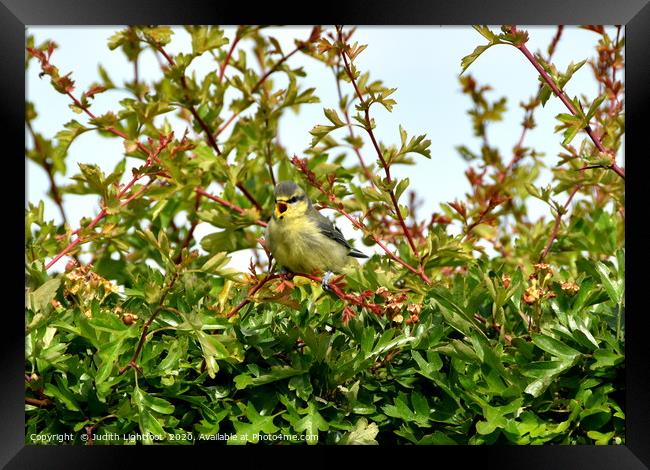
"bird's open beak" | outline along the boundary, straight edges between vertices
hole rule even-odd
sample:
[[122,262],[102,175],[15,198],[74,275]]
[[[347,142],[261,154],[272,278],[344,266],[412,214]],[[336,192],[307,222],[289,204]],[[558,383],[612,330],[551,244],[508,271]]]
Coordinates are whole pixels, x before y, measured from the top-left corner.
[[277,202],[276,205],[276,210],[278,215],[282,215],[287,210],[288,206],[285,202]]

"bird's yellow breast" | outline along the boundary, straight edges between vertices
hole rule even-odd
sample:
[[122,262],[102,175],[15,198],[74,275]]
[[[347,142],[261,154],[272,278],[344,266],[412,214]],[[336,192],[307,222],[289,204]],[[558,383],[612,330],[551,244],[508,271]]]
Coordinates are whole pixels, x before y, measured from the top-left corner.
[[315,223],[306,217],[297,218],[271,219],[268,226],[266,236],[270,250],[279,265],[293,272],[312,273],[316,271],[324,271],[341,272],[350,259],[348,255],[348,249],[335,241],[322,234]]

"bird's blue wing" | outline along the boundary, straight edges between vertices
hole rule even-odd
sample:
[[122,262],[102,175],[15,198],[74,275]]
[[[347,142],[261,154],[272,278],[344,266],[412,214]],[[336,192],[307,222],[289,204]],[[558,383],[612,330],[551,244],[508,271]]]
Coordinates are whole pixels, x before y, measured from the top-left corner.
[[339,228],[334,225],[331,220],[321,214],[317,211],[315,211],[316,215],[316,221],[319,231],[324,235],[345,247],[349,250],[349,256],[360,258],[367,258],[367,255],[364,254],[352,247],[345,238]]

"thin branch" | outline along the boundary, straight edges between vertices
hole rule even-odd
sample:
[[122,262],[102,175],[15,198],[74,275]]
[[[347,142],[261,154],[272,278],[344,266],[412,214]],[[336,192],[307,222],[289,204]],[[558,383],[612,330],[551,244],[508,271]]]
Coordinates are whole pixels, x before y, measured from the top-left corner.
[[[617,30],[616,34],[615,43],[615,47],[618,48],[619,38],[621,30],[621,25],[616,25]],[[612,83],[615,83],[616,79],[616,68],[614,65],[612,68]]]
[[[213,136],[211,130],[195,109],[193,105],[189,102],[190,98],[188,93],[189,89],[185,75],[181,75],[181,84],[183,88],[187,102],[186,108],[190,111],[194,118],[199,124],[206,135],[209,145],[216,151],[217,155],[221,155],[221,152],[216,141]],[[176,64],[172,57],[166,52],[161,44],[150,42],[150,44],[156,48],[167,61],[170,66],[175,66]]]
[[548,56],[549,60],[550,60],[555,52],[558,43],[561,37],[564,27],[564,25],[558,25],[556,33],[550,44],[548,48]]
[[[192,104],[188,104],[187,108],[199,124],[206,136],[209,145],[216,151],[217,155],[221,155],[221,151],[215,139],[215,136],[210,128],[204,120],[200,116]],[[235,185],[249,201],[262,213],[263,209],[259,203],[240,181]],[[171,56],[169,56],[163,47],[157,44],[155,44],[156,49],[162,54],[171,66],[175,66],[175,62]],[[185,92],[185,98],[189,101],[188,88],[186,78],[183,74],[181,78],[181,83]]]
[[[276,273],[271,273],[260,280],[249,291],[245,299],[243,300],[227,314],[227,318],[230,318],[237,314],[243,307],[254,301],[253,296],[270,281],[276,279],[285,279],[289,277],[302,277],[320,283],[322,282],[322,278],[311,274],[301,273],[280,274]],[[343,276],[340,276],[327,284],[331,292],[345,302],[350,302],[367,309],[376,314],[380,314],[384,311],[380,305],[373,303],[369,303],[365,301],[363,296],[344,292],[341,287],[337,284]]]
[[118,374],[123,375],[129,368],[133,368],[136,372],[140,369],[137,363],[138,358],[141,352],[145,342],[148,329],[158,315],[164,308],[164,302],[167,296],[173,287],[180,274],[178,265],[176,265],[176,271],[173,272],[171,279],[169,283],[163,292],[158,303],[158,305],[152,314],[144,324],[138,345],[131,359],[128,364],[119,370]]
[[370,371],[375,372],[382,367],[386,366],[400,351],[398,348],[387,353],[385,357],[380,361],[379,361],[372,365]]
[[[46,56],[41,52],[32,48],[27,48],[28,52],[39,60],[41,64],[41,69],[43,74],[52,75],[52,68],[56,69],[49,61],[49,59],[51,52]],[[93,120],[98,117],[88,109],[88,105],[83,104],[70,92],[75,88],[71,85],[73,83],[70,79],[70,84],[67,85],[65,89],[65,94],[72,100],[76,107],[83,111]],[[129,140],[127,135],[112,126],[108,126],[105,130],[117,136],[121,137],[125,140]],[[150,150],[140,142],[136,141],[136,146],[147,155],[150,155]],[[52,48],[54,46],[50,43]]]
[[[351,140],[354,142],[356,137],[354,133],[347,106],[342,106],[343,97],[340,82],[338,65],[337,70],[334,71],[338,96],[339,100],[340,108],[343,113]],[[363,157],[359,149],[351,142],[352,147],[356,154],[366,177],[373,187],[375,187],[372,174],[366,165]]]
[[[272,154],[271,147],[272,139],[268,139],[266,143],[266,152],[265,158],[270,177],[274,186],[277,184],[274,173],[273,168]],[[268,131],[268,119],[265,119],[265,126]]]
[[562,216],[567,210],[573,198],[577,192],[581,189],[581,185],[577,185],[572,191],[569,196],[568,199],[563,207],[563,211],[558,211],[555,220],[555,222],[548,241],[544,249],[539,258],[538,262],[542,262],[545,258],[549,252],[554,241],[557,237],[560,228]]
[[[88,237],[78,236],[81,230],[90,230],[96,226],[108,213],[107,208],[102,208],[98,215],[85,227],[81,227],[73,232],[72,235],[77,235],[77,238],[73,241],[48,263],[45,267],[46,271],[60,259],[72,250],[78,245],[88,240]],[[171,141],[173,137],[173,133],[161,139],[160,144],[155,153],[151,153],[143,168],[149,167],[157,158],[162,151]],[[137,172],[132,179],[118,194],[117,198],[121,199],[126,193],[144,174],[143,172]],[[151,178],[144,188],[120,203],[120,207],[122,207],[141,195],[144,191],[152,182],[156,178]]]
[[[522,129],[519,139],[513,150],[513,157],[507,166],[504,172],[499,175],[499,183],[503,182],[507,173],[509,173],[515,164],[521,159],[522,155],[521,149],[523,148],[523,143],[527,132],[530,128],[528,123],[532,121],[533,116],[536,109],[540,103],[537,99],[525,113]],[[564,29],[564,25],[559,25],[555,34],[548,48],[548,53],[547,62],[550,62],[553,56]],[[540,82],[538,86],[538,90],[535,96],[538,96],[544,85]]]
[[[361,105],[364,109],[365,119],[366,124],[365,129],[369,136],[373,145],[384,170],[388,184],[392,182],[390,171],[390,167],[384,158],[371,126],[371,121],[369,111],[369,107],[366,103],[360,90],[353,74],[345,51],[341,49],[340,53],[344,63],[346,72],[354,88]],[[402,228],[411,250],[414,255],[419,258],[419,255],[402,215],[396,198],[393,190],[388,191],[394,208],[396,216]],[[342,29],[337,27],[340,42],[343,41]]]
[[138,101],[142,102],[143,100],[141,94],[139,78],[139,65],[138,60],[139,56],[136,56],[134,60],[134,87]]
[[230,318],[237,314],[241,309],[252,301],[251,297],[262,288],[265,284],[271,280],[281,277],[281,274],[270,274],[265,277],[259,282],[248,292],[247,297],[236,306],[226,317]]
[[237,44],[241,38],[237,33],[229,50],[225,59],[221,65],[219,73],[219,83],[221,83],[223,79],[225,71],[226,68],[231,58],[235,48]]
[[[221,150],[220,150],[216,141],[213,136],[211,131],[207,124],[201,117],[196,110],[193,105],[189,104],[188,109],[199,124],[205,134],[209,144],[216,151],[217,155],[221,155]],[[185,83],[185,77],[182,77],[182,82]]]
[[[299,44],[293,51],[288,54],[283,56],[274,66],[265,73],[252,88],[250,93],[251,95],[256,92],[263,83],[267,80],[269,76],[273,73],[285,62],[292,56],[296,53],[305,48],[304,44]],[[216,132],[213,137],[215,137],[221,134],[234,120],[243,110],[241,111],[235,111],[224,123]]]
[[241,182],[237,182],[236,186],[242,193],[255,207],[260,213],[263,213],[263,209],[261,205],[260,204]]
[[498,206],[493,198],[490,198],[487,205],[481,212],[479,215],[471,224],[467,226],[465,233],[464,240],[466,240],[472,235],[472,230],[483,222],[485,218],[494,208]]
[[[612,63],[612,87],[616,87],[616,69],[617,71],[616,62],[616,51],[618,48],[619,40],[621,29],[621,25],[616,25],[617,30],[616,35],[614,46],[614,59]],[[619,90],[618,88],[612,95],[612,99],[610,101],[610,116],[615,115],[618,110],[619,102],[618,96]]]
[[126,199],[120,202],[120,207],[123,207],[127,205],[135,199],[136,199],[142,195],[157,178],[154,176],[149,179],[149,180],[140,190],[132,195]]
[[291,57],[298,52],[304,49],[305,45],[301,43],[292,51],[289,54],[285,55],[268,70],[258,81],[251,90],[251,94],[255,93],[259,88],[268,78],[272,74],[279,69],[279,67]]
[[[73,101],[77,107],[81,109],[92,119],[96,119],[98,117],[93,113],[87,108],[83,106],[81,102],[73,95],[69,92],[65,92]],[[121,131],[111,126],[104,129],[108,132],[120,137],[125,140],[129,140],[128,136]],[[147,155],[149,155],[151,151],[143,144],[140,141],[136,140],[137,147]]]
[[183,249],[188,248],[193,236],[194,231],[198,223],[199,219],[197,215],[198,210],[200,205],[201,194],[197,192],[196,193],[194,208],[191,225],[185,238],[174,261],[177,264],[181,262]]
[[53,403],[50,399],[44,398],[46,399],[38,399],[29,397],[25,397],[24,402],[31,405],[41,407],[48,407],[53,405]]
[[[575,116],[578,114],[574,106],[563,91],[558,88],[554,81],[543,68],[537,59],[529,50],[523,42],[522,44],[514,47],[520,50],[536,69],[542,78],[551,89],[556,96],[560,99],[571,113]],[[621,178],[625,179],[625,170],[618,166],[614,159],[612,152],[604,147],[588,123],[584,129],[594,144],[600,152],[608,154],[612,157],[612,162],[610,169],[617,173]],[[515,33],[516,27],[511,25],[511,30]]]
[[[242,215],[246,215],[246,210],[228,201],[213,195],[207,192],[201,188],[196,188],[195,191],[199,194],[212,200]],[[261,220],[255,220],[254,223],[260,226],[265,227],[269,224]]]

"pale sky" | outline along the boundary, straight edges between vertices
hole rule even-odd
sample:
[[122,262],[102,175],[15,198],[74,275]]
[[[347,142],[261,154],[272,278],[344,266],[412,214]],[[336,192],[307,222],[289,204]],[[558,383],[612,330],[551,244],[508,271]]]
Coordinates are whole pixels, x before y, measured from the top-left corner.
[[[393,96],[397,103],[391,114],[380,106],[373,106],[371,113],[377,124],[375,135],[386,144],[399,143],[399,124],[411,135],[427,134],[432,143],[430,160],[415,154],[416,166],[395,166],[392,172],[396,177],[410,177],[411,186],[425,203],[419,210],[421,218],[441,209],[438,204],[462,199],[470,187],[464,175],[467,165],[454,148],[463,144],[476,151],[481,144],[473,135],[467,110],[471,107],[470,99],[461,93],[458,79],[461,59],[486,40],[470,27],[363,27],[357,28],[353,40],[369,46],[354,62],[361,71],[370,71],[370,79],[381,79],[386,86],[398,88]],[[518,104],[529,99],[538,90],[537,72],[521,53],[511,46],[500,45],[491,48],[467,69],[480,84],[489,84],[494,90],[487,96],[494,100],[506,95],[508,109],[501,122],[491,124],[488,129],[490,145],[498,147],[507,160],[520,135],[523,111]],[[133,68],[121,51],[107,49],[107,39],[121,27],[40,27],[28,27],[27,33],[34,35],[36,44],[52,38],[59,46],[51,60],[63,74],[71,71],[76,84],[75,97],[99,79],[97,64],[102,64],[118,87],[133,76]],[[302,65],[307,74],[301,81],[301,88],[315,87],[320,103],[302,105],[299,116],[289,110],[280,125],[279,138],[289,154],[303,155],[311,140],[309,132],[314,125],[327,123],[322,108],[338,108],[336,85],[331,71],[312,58],[297,53],[290,59],[292,67]],[[27,99],[35,104],[39,115],[33,124],[36,131],[51,139],[72,118],[86,124],[86,116],[75,114],[69,107],[69,98],[54,91],[47,76],[39,80],[37,62],[33,60],[26,74]],[[66,179],[79,172],[77,163],[95,163],[109,174],[123,157],[124,147],[120,138],[104,138],[92,133],[84,133],[73,142],[68,155]],[[544,108],[539,107],[535,114],[536,128],[528,132],[524,145],[545,153],[544,160],[549,167],[557,164],[562,136],[554,133],[555,115],[568,111],[552,96]],[[566,26],[552,61],[562,72],[569,64],[594,56],[599,34]],[[35,203],[45,199],[45,218],[61,222],[59,210],[46,195],[49,185],[45,172],[28,160],[26,168],[26,200]],[[75,230],[81,218],[96,215],[99,210],[98,197],[65,194],[64,205],[69,222]],[[570,96],[585,95],[591,100],[597,97],[598,88],[589,65],[584,65],[574,76],[565,89]],[[265,28],[265,34],[275,36],[285,51],[292,50],[294,38],[306,39],[312,27]],[[546,54],[546,49],[556,31],[555,27],[519,27],[529,31],[528,49]],[[96,114],[119,110],[119,101],[129,95],[125,91],[112,90],[96,96],[91,109]],[[140,80],[151,81],[161,78],[161,70],[153,54],[148,50],[140,58]],[[189,34],[179,26],[167,51],[173,54],[191,50]],[[217,66],[207,53],[190,68],[200,76]],[[549,207],[532,200],[530,218],[549,217]],[[246,270],[250,256],[248,252],[235,254],[231,266]],[[202,222],[194,233],[197,240],[216,229]],[[177,135],[183,135],[185,125],[170,116]],[[340,220],[339,225],[349,239],[355,235],[349,225]],[[362,151],[368,162],[377,158],[367,144]],[[542,175],[536,184],[541,186],[549,183],[549,175]],[[283,86],[282,74],[273,75],[275,86]],[[54,265],[54,270],[62,270],[66,257]],[[226,26],[226,35],[232,39],[235,28]],[[340,128],[334,136],[343,137],[347,131]],[[142,163],[128,158],[127,165],[133,166]],[[615,27],[607,27],[610,36],[615,37]],[[68,183],[59,174],[57,183]],[[251,41],[240,43],[248,50]],[[255,112],[252,106],[244,115]],[[131,179],[127,169],[124,180]]]

